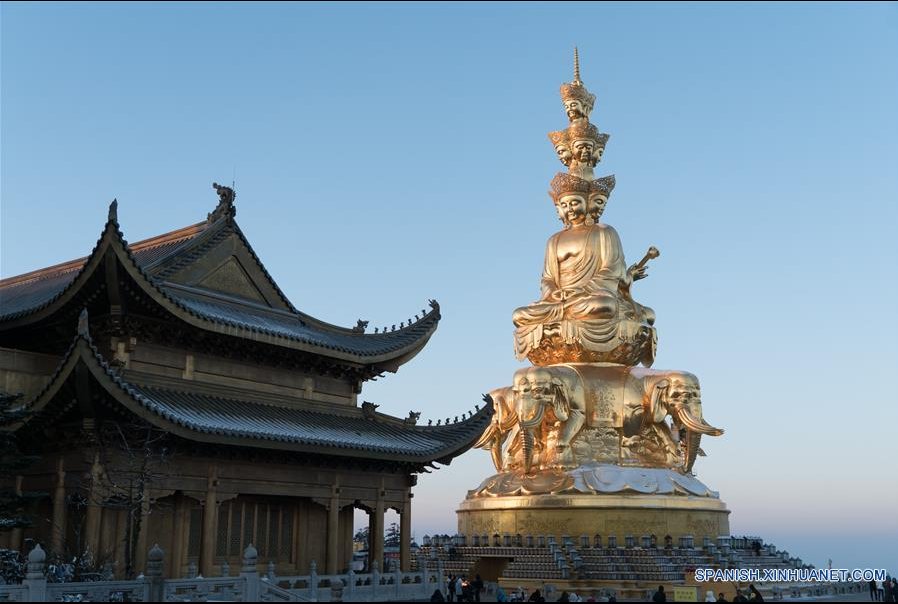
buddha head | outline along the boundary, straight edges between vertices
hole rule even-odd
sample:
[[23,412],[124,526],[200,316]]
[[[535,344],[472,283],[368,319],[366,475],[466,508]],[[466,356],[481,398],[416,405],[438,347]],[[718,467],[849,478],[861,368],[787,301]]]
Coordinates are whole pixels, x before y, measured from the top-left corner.
[[586,104],[578,98],[571,98],[564,102],[565,111],[570,121],[572,121],[583,118],[588,118],[591,108],[587,108]]
[[593,166],[596,164],[595,151],[595,145],[594,141],[587,139],[581,139],[573,141],[572,149],[573,157],[579,162]]
[[574,159],[579,163],[594,167],[601,158],[609,136],[599,132],[595,126],[587,122],[577,122],[570,125],[566,132],[566,138],[570,141],[569,145]]
[[595,101],[595,95],[591,94],[579,80],[569,83],[563,84],[560,91],[564,107],[569,120],[572,122],[589,118],[589,116],[593,109]]
[[552,189],[550,193],[559,216],[566,228],[576,227],[593,224],[594,220],[589,210],[588,204],[591,185],[590,182],[569,174],[558,173],[551,183]]
[[562,131],[556,131],[554,132],[550,132],[548,136],[554,147],[559,159],[565,166],[569,166],[573,157],[568,142],[566,132]]
[[599,193],[592,193],[588,199],[588,211],[593,219],[594,222],[598,222],[603,213],[608,201],[607,196]]
[[591,182],[588,197],[588,205],[589,211],[595,222],[598,222],[606,206],[611,193],[615,185],[615,177],[611,175],[596,179]]
[[561,215],[568,225],[573,226],[580,226],[584,224],[590,216],[589,215],[587,204],[587,199],[584,195],[577,193],[561,196],[561,198],[557,203],[559,215]]

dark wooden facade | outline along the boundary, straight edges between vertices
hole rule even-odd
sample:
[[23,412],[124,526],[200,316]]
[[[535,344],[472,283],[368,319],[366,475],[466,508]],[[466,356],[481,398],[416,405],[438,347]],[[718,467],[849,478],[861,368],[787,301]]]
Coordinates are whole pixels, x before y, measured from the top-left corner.
[[119,576],[127,568],[143,571],[147,549],[157,542],[165,550],[169,576],[183,576],[191,562],[207,577],[226,561],[237,569],[243,549],[251,543],[259,550],[259,563],[276,562],[279,572],[307,573],[313,560],[328,574],[346,569],[352,556],[353,508],[369,512],[372,560],[383,560],[383,512],[393,507],[401,516],[403,570],[408,570],[412,488],[417,474],[464,452],[490,422],[490,404],[457,423],[427,427],[379,413],[357,400],[364,382],[385,372],[395,372],[422,349],[441,319],[436,302],[408,325],[387,332],[367,333],[364,324],[348,329],[326,324],[296,310],[266,271],[234,219],[233,192],[220,187],[221,202],[206,221],[129,246],[120,233],[114,202],[101,236],[89,257],[0,281],[0,391],[21,393],[34,415],[16,429],[22,448],[42,459],[16,480],[18,488],[49,494],[34,511],[35,526],[0,537],[0,545],[20,547],[24,538],[34,538],[52,554],[69,558],[89,550],[94,564],[111,563]]

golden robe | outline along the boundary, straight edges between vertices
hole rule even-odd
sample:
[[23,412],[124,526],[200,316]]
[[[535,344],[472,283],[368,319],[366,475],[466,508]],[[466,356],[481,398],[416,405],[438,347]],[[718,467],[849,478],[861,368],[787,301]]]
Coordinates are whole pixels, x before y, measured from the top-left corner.
[[534,349],[539,347],[547,330],[566,344],[577,344],[593,352],[600,353],[614,350],[621,341],[630,341],[650,310],[636,304],[628,295],[630,282],[619,236],[613,227],[604,223],[584,227],[580,250],[563,261],[558,261],[558,243],[564,231],[554,234],[547,242],[540,300],[514,311],[513,318],[515,326],[515,350],[518,360],[523,360]]

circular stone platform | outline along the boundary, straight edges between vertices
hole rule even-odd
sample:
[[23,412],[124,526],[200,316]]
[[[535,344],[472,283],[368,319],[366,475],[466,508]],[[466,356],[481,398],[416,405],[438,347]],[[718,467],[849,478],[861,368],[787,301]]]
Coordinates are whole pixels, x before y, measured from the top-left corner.
[[492,544],[494,535],[531,536],[554,536],[559,543],[563,534],[579,541],[580,537],[600,535],[605,545],[609,536],[616,536],[619,545],[624,546],[626,536],[640,537],[654,535],[660,544],[668,534],[676,541],[681,536],[691,536],[700,544],[705,536],[715,540],[718,536],[730,534],[728,516],[730,512],[716,493],[692,476],[665,469],[593,465],[566,471],[544,472],[528,477],[520,477],[510,473],[499,474],[486,479],[478,488],[471,491],[458,510],[458,533],[466,536],[468,545],[473,543],[473,537],[486,535]]

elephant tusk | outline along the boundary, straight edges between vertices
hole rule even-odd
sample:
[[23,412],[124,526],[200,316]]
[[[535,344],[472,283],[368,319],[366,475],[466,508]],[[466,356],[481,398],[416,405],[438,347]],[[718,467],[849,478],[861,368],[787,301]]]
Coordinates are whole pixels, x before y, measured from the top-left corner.
[[696,433],[713,436],[719,436],[723,434],[723,430],[710,425],[702,419],[701,420],[695,419],[684,405],[675,409],[677,419],[689,430]]

